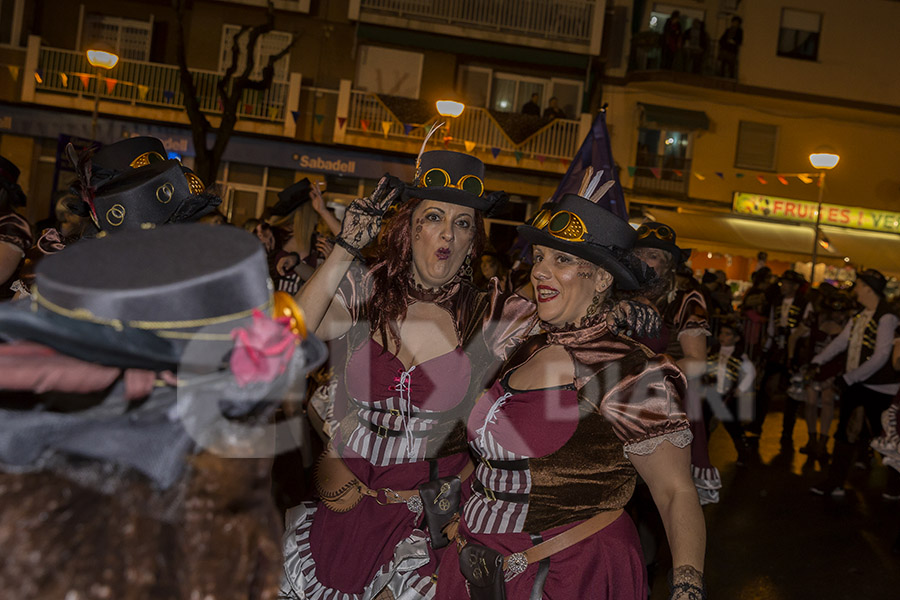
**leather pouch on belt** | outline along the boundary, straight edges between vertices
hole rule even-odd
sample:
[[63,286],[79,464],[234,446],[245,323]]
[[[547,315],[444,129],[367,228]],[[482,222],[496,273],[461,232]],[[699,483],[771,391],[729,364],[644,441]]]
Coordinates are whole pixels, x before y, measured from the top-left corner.
[[315,473],[315,487],[325,507],[336,512],[347,512],[356,506],[363,498],[362,487],[359,481],[346,465],[333,448],[329,445],[317,461]]
[[459,569],[469,585],[469,596],[471,600],[506,600],[505,582],[503,568],[503,555],[495,550],[478,544],[468,543],[461,551],[459,557]]
[[460,508],[462,486],[460,478],[456,475],[437,479],[421,485],[418,489],[424,512],[424,519],[430,535],[432,547],[436,549],[442,548],[448,545],[450,541],[443,531],[445,527],[454,517]]

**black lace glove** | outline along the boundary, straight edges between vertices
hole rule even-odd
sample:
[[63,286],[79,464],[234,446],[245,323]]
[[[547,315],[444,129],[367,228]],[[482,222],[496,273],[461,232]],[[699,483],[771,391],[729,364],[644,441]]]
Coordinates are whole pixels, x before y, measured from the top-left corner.
[[669,600],[707,600],[707,595],[702,573],[689,565],[684,565],[674,568],[670,575],[670,590]]
[[401,198],[405,185],[402,181],[395,177],[387,174],[381,178],[374,191],[369,197],[355,199],[347,209],[342,223],[342,227],[336,243],[358,258],[361,250],[375,240],[380,230],[383,216],[390,206]]
[[656,309],[640,302],[628,300],[622,300],[607,313],[607,323],[611,331],[617,335],[623,334],[634,338],[659,338],[662,321]]

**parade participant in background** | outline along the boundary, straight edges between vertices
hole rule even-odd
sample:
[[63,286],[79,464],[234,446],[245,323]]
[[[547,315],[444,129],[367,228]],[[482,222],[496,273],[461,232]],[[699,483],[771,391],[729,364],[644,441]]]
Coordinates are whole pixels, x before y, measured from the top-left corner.
[[[892,346],[898,321],[897,315],[891,313],[884,297],[886,282],[884,275],[872,268],[858,273],[853,293],[863,309],[850,320],[838,336],[812,359],[812,364],[820,368],[842,352],[846,352],[845,372],[835,377],[834,384],[840,396],[840,409],[832,463],[825,481],[810,488],[813,493],[820,495],[843,495],[845,482],[857,450],[861,447],[866,448],[870,439],[880,436],[882,432],[881,416],[900,389],[900,378],[891,363]],[[851,439],[848,429],[851,416],[857,407],[863,407],[866,424],[858,439]]]
[[12,284],[18,277],[18,272],[26,252],[31,248],[33,239],[29,223],[14,211],[14,207],[26,205],[26,196],[17,182],[20,171],[10,160],[0,156],[0,301],[12,298],[15,292],[12,288]]
[[741,316],[744,321],[744,336],[745,348],[752,361],[757,365],[761,364],[762,350],[766,337],[767,325],[771,307],[766,293],[771,284],[771,270],[765,266],[760,266],[751,276],[751,287],[745,292],[740,309]]
[[520,235],[535,245],[531,279],[537,295],[537,313],[545,330],[525,341],[502,368],[500,380],[477,402],[468,422],[468,440],[478,460],[470,497],[463,506],[456,551],[445,553],[439,570],[437,598],[597,598],[645,600],[649,590],[635,526],[622,509],[630,498],[638,472],[650,487],[669,534],[675,564],[673,598],[696,598],[703,594],[702,574],[706,530],[689,469],[690,428],[678,401],[685,388],[682,375],[670,358],[651,355],[641,344],[614,335],[607,324],[608,312],[615,304],[616,289],[636,290],[651,272],[629,253],[636,235],[627,223],[596,204],[599,196],[588,190],[581,196],[567,193],[558,204],[547,204],[528,225],[519,226]]
[[[325,345],[302,332],[302,315],[273,319],[273,303],[290,310],[292,299],[273,297],[263,252],[254,237],[235,228],[177,225],[148,231],[127,231],[101,239],[79,242],[40,262],[33,298],[0,306],[0,357],[0,539],[5,540],[0,576],[4,597],[28,600],[67,598],[259,600],[276,597],[280,573],[279,529],[268,484],[271,457],[267,421],[276,403],[302,389],[305,374],[324,359]],[[140,190],[152,200],[156,190],[144,183]]]
[[755,367],[744,350],[740,323],[734,318],[721,321],[717,338],[718,348],[710,353],[707,363],[707,371],[703,378],[703,391],[707,401],[704,405],[704,412],[708,423],[710,416],[716,416],[731,437],[738,455],[737,465],[745,465],[751,460],[751,452],[741,424],[741,414],[747,411],[747,394],[752,392],[756,375]]
[[845,371],[846,353],[840,353],[814,372],[805,373],[813,358],[820,353],[845,328],[853,303],[852,299],[842,293],[834,292],[820,299],[818,307],[809,312],[806,320],[792,334],[798,345],[797,364],[801,365],[800,377],[805,383],[804,393],[806,402],[805,415],[809,437],[807,444],[800,452],[814,458],[824,460],[827,456],[827,448],[834,411],[835,399],[834,378]]
[[779,277],[779,287],[771,296],[771,306],[768,323],[767,338],[764,348],[766,365],[757,395],[757,410],[755,419],[747,429],[749,433],[759,436],[768,411],[769,403],[774,396],[779,395],[785,398],[781,439],[782,447],[793,449],[793,431],[799,406],[797,401],[791,399],[784,393],[787,388],[792,357],[789,353],[789,341],[791,333],[807,318],[808,304],[806,296],[801,289],[806,283],[805,277],[793,270],[787,270]]
[[[72,184],[72,192],[81,202],[69,202],[76,214],[90,218],[94,226],[84,234],[91,237],[101,232],[112,233],[132,229],[148,228],[171,223],[193,222],[216,210],[222,200],[208,189],[197,175],[178,160],[167,160],[167,153],[161,141],[151,137],[134,137],[104,147],[94,152],[91,147],[78,154],[70,143],[67,147],[67,156],[75,169],[78,180]],[[133,196],[132,189],[137,181],[146,182],[147,187],[156,186],[152,195]],[[128,183],[122,184],[122,178],[129,175]]]
[[[473,359],[469,353],[491,298],[471,285],[472,263],[480,254],[485,238],[483,217],[506,199],[503,193],[486,194],[483,188],[484,166],[478,158],[451,151],[421,152],[413,185],[409,189],[393,177],[384,177],[369,198],[357,200],[348,208],[335,249],[297,296],[311,325],[325,340],[345,336],[349,349],[346,364],[335,364],[338,386],[331,453],[319,463],[316,486],[324,500],[316,505],[301,505],[289,512],[285,548],[285,595],[292,598],[369,599],[381,594],[409,598],[433,594],[436,554],[446,542],[439,529],[421,524],[419,486],[458,474],[463,482],[472,470],[465,441],[465,420],[482,385],[489,358]],[[361,251],[376,241],[367,261]],[[395,209],[382,225],[382,216],[396,203]]]
[[[690,250],[682,250],[676,243],[676,232],[669,226],[662,223],[645,222],[638,229],[634,252],[637,257],[654,269],[660,281],[644,291],[646,297],[659,311],[663,320],[661,335],[656,339],[648,338],[638,339],[655,351],[668,354],[675,360],[688,378],[688,395],[685,400],[694,438],[692,445],[692,472],[702,504],[718,502],[721,479],[719,471],[710,463],[700,395],[700,378],[706,370],[707,352],[706,338],[710,336],[706,303],[697,283],[690,275],[689,270],[680,278],[678,270],[690,256]],[[678,279],[683,280],[683,285],[675,284]]]

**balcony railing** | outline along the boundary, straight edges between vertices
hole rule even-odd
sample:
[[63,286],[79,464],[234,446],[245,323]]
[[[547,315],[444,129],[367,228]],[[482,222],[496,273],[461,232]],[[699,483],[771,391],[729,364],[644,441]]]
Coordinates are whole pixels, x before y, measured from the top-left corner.
[[[512,142],[487,109],[468,106],[459,118],[449,120],[449,129],[435,137],[438,144],[447,134],[452,138],[448,143],[448,147],[461,151],[468,142],[483,150],[521,157],[535,158],[542,161],[547,158],[568,159],[575,155],[581,141],[579,133],[579,121],[564,119],[555,119],[519,144]],[[405,142],[416,140],[421,143],[429,127],[439,117],[435,117],[428,122],[412,126],[400,122],[375,95],[361,91],[351,91],[346,127],[348,132],[359,135],[372,135]],[[387,134],[383,129],[385,123],[388,127]]]
[[629,71],[633,72],[662,70],[691,73],[711,77],[720,77],[726,79],[737,79],[738,57],[717,54],[716,49],[717,45],[710,42],[705,49],[683,47],[666,57],[663,52],[660,34],[653,31],[642,31],[632,37],[630,54]]
[[[184,106],[184,98],[178,66],[121,59],[114,69],[100,73],[88,63],[83,53],[53,48],[40,47],[35,90],[94,98],[96,94],[105,100],[112,100],[138,105],[180,108]],[[265,91],[245,90],[238,111],[239,117],[279,122],[284,120],[285,103],[289,83],[276,81]],[[202,111],[213,114],[222,112],[216,87],[223,76],[216,72],[190,69]]]
[[648,192],[672,196],[688,196],[691,168],[691,160],[682,158],[662,155],[645,155],[638,158],[634,173],[633,187],[635,191]]
[[590,43],[595,5],[595,0],[366,0],[360,0],[360,9],[379,12],[391,16],[442,23],[483,30],[552,39],[565,42]]

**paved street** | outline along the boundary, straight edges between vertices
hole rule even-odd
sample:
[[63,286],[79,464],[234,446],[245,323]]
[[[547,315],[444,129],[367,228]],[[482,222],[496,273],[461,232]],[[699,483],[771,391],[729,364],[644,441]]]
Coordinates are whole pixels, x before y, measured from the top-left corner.
[[[882,500],[887,469],[876,459],[865,469],[853,467],[846,496],[838,499],[813,496],[807,489],[822,476],[821,465],[796,451],[807,442],[806,423],[799,418],[794,434],[795,450],[782,453],[779,442],[782,413],[771,413],[759,444],[760,463],[746,467],[735,467],[736,454],[729,438],[721,426],[714,431],[710,440],[712,462],[721,470],[723,485],[720,504],[705,507],[708,535],[706,571],[711,600],[784,600],[805,599],[828,600],[886,600],[900,597],[900,556],[891,553],[891,546],[900,531],[900,502]],[[666,598],[657,585],[652,598]]]

